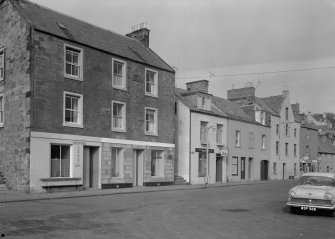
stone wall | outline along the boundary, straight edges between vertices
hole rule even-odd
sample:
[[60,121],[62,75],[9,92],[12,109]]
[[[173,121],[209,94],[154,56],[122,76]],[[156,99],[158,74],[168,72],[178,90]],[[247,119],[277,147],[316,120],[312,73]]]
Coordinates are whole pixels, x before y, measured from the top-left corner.
[[0,169],[7,181],[7,186],[12,189],[16,190],[25,191],[29,186],[29,169],[30,147],[30,116],[31,112],[30,105],[31,96],[30,77],[30,66],[29,61],[30,57],[29,44],[30,31],[28,26],[15,9],[8,1],[4,1],[0,6],[0,44],[5,46],[5,80],[0,82],[0,94],[4,93],[4,127],[0,128]]

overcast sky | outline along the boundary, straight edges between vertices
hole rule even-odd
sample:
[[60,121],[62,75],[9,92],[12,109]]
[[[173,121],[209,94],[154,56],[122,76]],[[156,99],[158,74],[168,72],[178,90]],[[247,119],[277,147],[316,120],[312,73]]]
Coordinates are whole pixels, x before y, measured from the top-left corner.
[[256,88],[256,95],[260,97],[281,94],[285,87],[289,90],[292,103],[299,102],[301,110],[305,112],[311,111],[314,113],[335,112],[335,0],[200,0],[59,0],[55,1],[47,0],[32,0],[32,1],[110,30],[123,34],[129,33],[131,26],[147,21],[150,31],[150,47],[168,63],[177,68],[176,85],[181,88],[185,88],[185,83],[194,80],[206,79],[210,81],[209,93],[226,98],[226,91],[233,87],[238,88],[243,87],[251,81]]

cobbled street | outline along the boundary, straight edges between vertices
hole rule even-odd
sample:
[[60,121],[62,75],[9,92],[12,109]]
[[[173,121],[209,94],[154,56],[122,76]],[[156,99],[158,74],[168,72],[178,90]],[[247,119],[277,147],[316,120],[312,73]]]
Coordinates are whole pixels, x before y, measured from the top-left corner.
[[285,205],[289,188],[293,186],[296,182],[287,182],[273,183],[269,182],[264,184],[240,185],[228,187],[211,187],[203,189],[181,190],[127,194],[88,197],[65,199],[40,200],[25,202],[4,203],[1,208],[1,221],[0,228],[4,238],[129,238],[157,239],[162,238],[177,239],[230,238],[247,239],[292,238],[328,239],[335,238],[335,219],[322,212],[313,213],[291,214]]

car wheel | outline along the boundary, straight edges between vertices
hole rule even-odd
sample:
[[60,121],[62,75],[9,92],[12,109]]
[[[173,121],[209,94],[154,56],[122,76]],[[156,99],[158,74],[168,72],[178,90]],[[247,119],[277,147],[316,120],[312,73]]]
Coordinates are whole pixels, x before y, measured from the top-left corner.
[[335,209],[330,211],[329,212],[329,216],[331,217],[335,217]]
[[295,207],[290,207],[290,212],[294,214],[296,214],[297,213],[299,208]]

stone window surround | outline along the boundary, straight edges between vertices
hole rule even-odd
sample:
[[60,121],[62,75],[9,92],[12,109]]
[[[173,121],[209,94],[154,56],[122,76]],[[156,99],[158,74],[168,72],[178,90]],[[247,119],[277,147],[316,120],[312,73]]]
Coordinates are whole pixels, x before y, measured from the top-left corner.
[[[158,71],[153,70],[148,68],[145,68],[145,95],[148,96],[154,97],[158,97]],[[149,92],[146,90],[147,84],[147,71],[149,71],[155,74],[154,79],[155,88],[155,92],[153,93]]]
[[[112,87],[118,89],[122,90],[126,90],[127,86],[127,65],[126,61],[121,60],[116,58],[112,58]],[[123,64],[122,69],[122,86],[116,85],[114,83],[114,62],[118,62]]]
[[[145,121],[144,127],[145,135],[154,136],[158,136],[158,109],[155,108],[145,107],[144,117]],[[154,120],[155,124],[155,131],[153,132],[149,132],[146,130],[146,126],[147,122],[146,117],[147,110],[151,110],[156,112],[154,112],[155,122]]]
[[[112,124],[112,131],[121,132],[126,132],[126,103],[117,101],[115,101],[113,99],[112,104],[112,122],[111,122]],[[121,128],[117,128],[113,126],[114,125],[113,123],[114,115],[113,117],[114,108],[114,104],[124,105],[122,107],[122,126]]]
[[[72,45],[64,44],[64,77],[70,79],[76,80],[83,81],[83,56],[84,52],[82,48],[79,48]],[[79,60],[78,58],[79,64],[79,68],[80,66],[79,73],[79,77],[77,76],[71,75],[66,73],[66,53],[67,49],[72,49],[78,51],[79,51]]]
[[[83,95],[81,94],[74,93],[72,92],[64,91],[63,96],[63,122],[62,126],[72,127],[79,128],[83,128]],[[78,112],[79,110],[78,117],[78,123],[70,122],[66,122],[65,119],[65,108],[66,96],[69,95],[79,97],[78,106]]]

